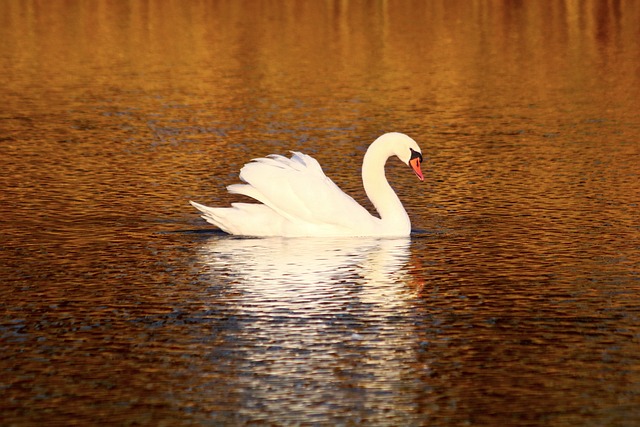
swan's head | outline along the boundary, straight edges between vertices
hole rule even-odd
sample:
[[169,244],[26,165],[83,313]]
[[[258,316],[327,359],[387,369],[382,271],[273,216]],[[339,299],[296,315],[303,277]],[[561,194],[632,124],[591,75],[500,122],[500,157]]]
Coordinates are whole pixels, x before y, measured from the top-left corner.
[[381,138],[389,139],[390,141],[393,152],[398,158],[410,167],[421,181],[424,181],[424,177],[421,169],[421,165],[423,158],[420,147],[418,145],[413,139],[406,135],[401,133],[394,133],[396,132],[384,134]]

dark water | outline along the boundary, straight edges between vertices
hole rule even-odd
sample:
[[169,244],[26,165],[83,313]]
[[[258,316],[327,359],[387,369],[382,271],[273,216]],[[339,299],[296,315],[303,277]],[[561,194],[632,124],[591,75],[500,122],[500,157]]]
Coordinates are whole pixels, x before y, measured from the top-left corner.
[[[634,1],[488,2],[477,1],[291,2],[65,1],[48,2],[0,0],[0,425],[477,425],[630,426],[640,424],[640,144],[640,4]],[[235,200],[223,187],[236,181],[239,168],[251,158],[294,149],[314,155],[337,184],[368,207],[359,179],[360,160],[369,142],[387,130],[409,133],[428,155],[422,184],[398,162],[390,162],[386,172],[413,220],[412,239],[234,239],[209,229],[188,204],[189,199],[220,206]]]

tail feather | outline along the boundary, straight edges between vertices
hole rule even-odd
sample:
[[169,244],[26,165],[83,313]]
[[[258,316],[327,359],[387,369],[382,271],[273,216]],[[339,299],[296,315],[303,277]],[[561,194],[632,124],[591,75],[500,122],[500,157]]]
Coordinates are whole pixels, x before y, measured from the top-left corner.
[[200,211],[202,218],[209,223],[219,228],[223,231],[230,234],[253,236],[262,236],[277,235],[282,232],[286,226],[286,220],[266,205],[261,204],[243,203],[232,203],[231,207],[219,208],[214,208],[202,205],[190,200],[190,204]]
[[208,207],[192,201],[190,201],[190,204],[200,211],[202,218],[209,223],[215,226],[228,233],[232,233],[231,227],[233,228],[230,223],[226,220],[226,216],[223,211],[228,211],[232,208],[214,208]]

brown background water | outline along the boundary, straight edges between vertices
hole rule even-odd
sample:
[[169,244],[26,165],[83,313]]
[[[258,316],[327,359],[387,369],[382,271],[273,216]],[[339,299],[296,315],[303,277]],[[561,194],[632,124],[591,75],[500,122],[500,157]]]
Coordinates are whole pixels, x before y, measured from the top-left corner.
[[[18,1],[0,0],[0,411],[3,425],[166,424],[365,425],[635,425],[640,422],[640,8],[637,1],[406,1],[344,2]],[[295,149],[316,156],[329,176],[369,209],[359,178],[360,161],[368,143],[385,131],[402,131],[416,139],[427,156],[425,183],[421,183],[397,161],[390,161],[386,172],[411,215],[414,231],[410,240],[234,239],[209,229],[186,202],[191,199],[217,206],[237,200],[224,191],[250,158]]]

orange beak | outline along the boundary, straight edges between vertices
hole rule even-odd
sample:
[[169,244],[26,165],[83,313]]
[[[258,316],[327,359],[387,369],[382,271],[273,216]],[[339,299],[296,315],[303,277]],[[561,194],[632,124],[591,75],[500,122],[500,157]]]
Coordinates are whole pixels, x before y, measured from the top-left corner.
[[409,164],[412,169],[421,181],[424,181],[424,177],[422,172],[421,169],[421,161],[420,157],[413,157],[409,162]]

